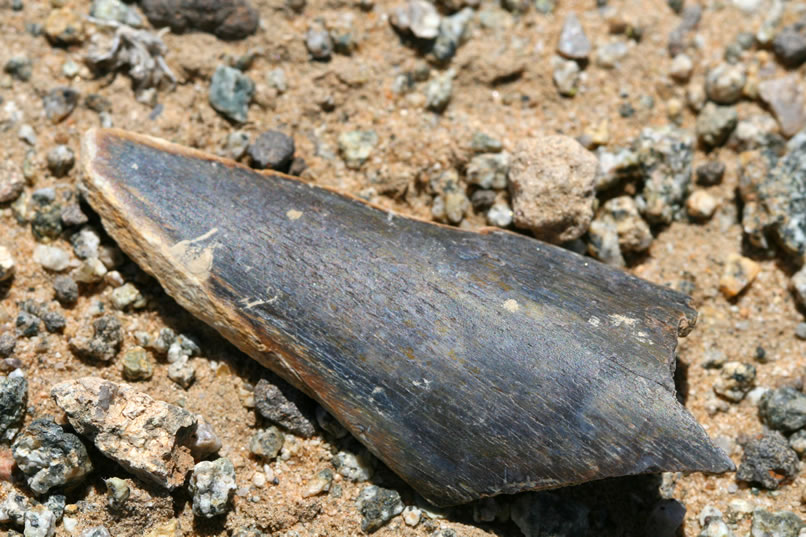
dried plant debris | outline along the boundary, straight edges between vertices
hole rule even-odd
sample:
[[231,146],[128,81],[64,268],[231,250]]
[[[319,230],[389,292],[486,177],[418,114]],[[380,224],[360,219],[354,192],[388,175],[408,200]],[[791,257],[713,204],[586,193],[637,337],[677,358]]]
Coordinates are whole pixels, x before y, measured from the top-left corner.
[[165,61],[167,49],[159,34],[126,26],[107,22],[106,24],[116,26],[114,35],[110,42],[107,36],[100,33],[94,36],[85,59],[88,65],[100,76],[109,73],[124,72],[131,78],[133,88],[138,95],[150,88],[162,88],[171,87],[176,84],[177,79]]

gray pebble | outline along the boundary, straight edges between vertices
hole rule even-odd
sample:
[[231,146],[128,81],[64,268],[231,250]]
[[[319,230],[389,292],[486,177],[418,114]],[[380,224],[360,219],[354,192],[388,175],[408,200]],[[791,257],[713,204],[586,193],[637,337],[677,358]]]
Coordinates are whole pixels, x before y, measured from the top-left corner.
[[242,123],[247,120],[248,108],[255,91],[255,85],[251,79],[238,70],[221,64],[216,70],[211,80],[208,97],[211,105],[215,110],[231,121]]
[[259,169],[269,169],[283,172],[287,171],[293,159],[295,150],[295,144],[293,138],[281,132],[272,130],[268,130],[260,134],[253,143],[249,145],[247,150],[251,167]]
[[194,515],[206,518],[211,518],[227,513],[230,508],[230,497],[233,491],[237,488],[235,478],[235,471],[231,461],[226,458],[220,458],[214,461],[204,461],[196,464],[191,475],[188,488],[192,496],[192,508]]
[[721,183],[725,172],[726,166],[722,161],[716,160],[711,160],[706,163],[701,165],[696,168],[696,179],[698,184],[702,186],[713,186]]
[[351,169],[359,169],[366,161],[369,157],[373,149],[378,144],[378,136],[374,130],[355,130],[342,133],[339,137],[338,142],[339,150],[347,167]]
[[268,462],[276,458],[283,446],[286,437],[275,427],[271,426],[269,428],[257,431],[251,438],[249,444],[249,448],[251,453],[262,460]]
[[806,427],[806,395],[790,387],[786,387],[767,391],[761,398],[759,405],[759,415],[764,423],[770,428],[787,433]]
[[288,89],[287,77],[283,69],[278,67],[269,71],[266,76],[266,81],[269,85],[271,87],[277,90],[279,94],[285,93]]
[[90,15],[98,19],[118,22],[136,28],[142,26],[143,20],[136,10],[119,0],[93,0],[90,9]]
[[262,378],[254,388],[254,399],[256,408],[262,417],[294,434],[307,438],[315,435],[315,428],[313,423],[310,400],[300,392],[278,377],[272,376],[271,381]]
[[222,441],[215,432],[212,425],[201,415],[197,415],[197,425],[192,437],[191,453],[196,460],[203,459],[214,453],[216,453],[222,448]]
[[328,31],[322,24],[315,24],[309,27],[305,35],[305,43],[308,51],[315,60],[325,61],[329,61],[333,53],[334,44]]
[[449,61],[455,54],[457,50],[466,38],[467,30],[469,23],[473,17],[475,12],[472,8],[468,7],[456,13],[442,18],[439,28],[439,32],[431,52],[438,61],[443,62]]
[[18,168],[13,162],[7,161],[0,164],[0,204],[10,203],[18,199],[24,190],[25,184],[25,180]]
[[471,204],[476,212],[483,212],[487,210],[495,203],[497,195],[496,191],[479,189],[472,193],[470,200]]
[[68,227],[84,225],[89,221],[88,216],[83,211],[78,203],[71,203],[62,208],[61,214],[62,224]]
[[0,523],[9,523],[14,526],[20,527],[24,526],[25,513],[32,507],[31,501],[25,495],[21,494],[9,484],[5,482],[0,482],[0,498],[4,498],[0,502]]
[[303,498],[311,497],[329,491],[334,477],[332,470],[326,468],[316,473],[316,475],[307,482],[301,494]]
[[58,276],[53,281],[54,296],[57,301],[64,306],[71,306],[78,300],[78,287],[75,281],[70,276]]
[[389,18],[391,24],[399,31],[405,33],[410,33],[419,39],[430,40],[435,39],[439,35],[441,18],[438,12],[432,3],[424,0],[408,0],[405,5],[398,7],[394,10]]
[[259,12],[249,4],[248,0],[142,0],[139,6],[154,28],[170,27],[173,32],[178,33],[193,31],[201,31],[211,33],[224,40],[235,40],[242,39],[252,34],[257,30],[260,21]]
[[249,136],[246,132],[240,131],[233,131],[227,136],[226,145],[226,152],[229,157],[235,160],[240,160],[246,153],[249,146]]
[[791,68],[797,67],[806,61],[806,23],[802,22],[798,22],[782,28],[775,36],[773,40],[773,49],[778,60],[785,66]]
[[503,150],[503,145],[501,141],[483,132],[474,132],[471,142],[471,149],[477,153],[496,153]]
[[145,298],[140,292],[132,283],[126,283],[112,290],[110,297],[113,307],[121,311],[130,308],[138,309],[143,307],[147,304]]
[[761,81],[758,85],[758,93],[760,98],[769,108],[773,113],[780,126],[782,134],[787,137],[793,136],[806,126],[806,114],[803,91],[800,77],[796,75],[790,75],[784,77]]
[[24,518],[24,537],[51,537],[55,534],[56,516],[45,505],[38,505],[26,511]]
[[131,381],[136,381],[147,380],[151,378],[153,374],[154,367],[153,363],[149,357],[147,352],[144,348],[137,346],[128,350],[123,354],[122,363],[122,372],[125,379]]
[[763,488],[771,490],[777,489],[783,482],[794,478],[799,473],[799,463],[797,455],[790,447],[785,437],[776,431],[771,431],[749,441],[744,447],[744,453],[736,475],[737,480],[759,485]]
[[74,89],[67,87],[58,87],[47,93],[43,98],[43,104],[47,118],[53,123],[58,123],[70,115],[77,105],[79,98],[79,93]]
[[498,153],[484,153],[474,156],[469,163],[466,172],[467,183],[477,185],[483,189],[488,189],[501,190],[507,188],[508,182],[508,178],[511,162],[511,157],[509,153],[505,152]]
[[66,497],[62,494],[50,494],[43,505],[55,515],[57,523],[61,521],[63,517],[66,505]]
[[19,433],[12,447],[12,454],[17,465],[26,476],[29,487],[37,494],[43,494],[55,487],[68,487],[81,483],[92,468],[86,449],[76,435],[66,432],[49,417],[36,419]]
[[708,148],[715,147],[723,145],[735,128],[738,121],[738,116],[735,108],[731,106],[722,106],[708,102],[698,116],[696,124],[696,132],[699,142]]
[[745,67],[741,64],[735,64],[723,63],[709,70],[706,76],[706,93],[709,99],[720,104],[734,104],[741,98],[743,90],[747,80]]
[[0,333],[0,357],[6,358],[10,356],[14,351],[16,344],[17,339],[14,333],[10,331]]
[[753,513],[753,518],[751,528],[750,537],[798,537],[806,526],[802,520],[794,513],[790,511],[780,511],[775,513],[771,513],[763,509],[756,509]]
[[61,210],[61,206],[55,202],[51,204],[36,207],[31,222],[31,228],[35,238],[39,241],[45,241],[57,238],[62,233]]
[[377,530],[387,523],[393,517],[401,513],[404,507],[399,494],[397,491],[381,488],[374,485],[370,485],[362,489],[356,501],[359,511],[362,516],[361,529],[367,533],[371,533]]
[[47,154],[46,160],[49,171],[56,177],[62,177],[70,171],[75,163],[75,155],[71,148],[65,145],[58,145],[51,149]]
[[91,326],[85,324],[80,327],[76,335],[68,341],[72,351],[81,357],[107,362],[113,359],[119,351],[123,339],[122,326],[114,315],[105,315],[92,322]]
[[356,482],[362,482],[370,479],[374,473],[375,458],[366,449],[361,447],[357,454],[347,451],[340,451],[332,458],[331,462],[339,474],[351,481]]
[[12,376],[4,377],[0,376],[0,443],[6,443],[12,441],[24,419],[27,402],[27,396],[28,384],[24,377],[20,376]]
[[4,66],[4,72],[21,81],[25,82],[31,79],[32,73],[32,61],[25,56],[14,56],[8,60]]
[[799,457],[803,457],[806,453],[806,429],[802,429],[791,434],[788,440],[790,447],[797,453]]
[[84,227],[79,232],[72,235],[70,241],[76,256],[81,259],[98,258],[98,250],[101,240],[97,232],[92,227]]
[[62,332],[66,325],[66,319],[61,313],[53,311],[46,311],[41,317],[46,329],[50,333],[55,333]]
[[598,66],[609,69],[613,69],[618,67],[618,62],[626,56],[629,51],[628,45],[623,41],[614,41],[598,46],[595,55],[595,61]]
[[754,365],[736,361],[731,361],[724,364],[720,372],[720,376],[714,384],[713,389],[716,394],[729,401],[736,403],[742,400],[749,391],[755,386],[756,374],[756,369]]
[[560,95],[566,97],[572,97],[576,95],[579,89],[580,71],[579,65],[574,61],[555,58],[553,61],[554,67],[552,73],[552,79]]
[[37,316],[25,311],[20,311],[16,319],[15,324],[17,332],[20,336],[29,338],[38,335],[40,327],[41,321]]
[[511,226],[513,219],[513,211],[507,202],[501,202],[493,205],[488,211],[486,216],[487,222],[490,225],[505,228]]
[[587,58],[591,50],[591,44],[576,14],[572,12],[566,16],[561,32],[557,47],[557,52],[567,58],[577,60],[583,60]]
[[802,322],[798,323],[795,329],[795,334],[797,338],[802,340],[806,340],[806,322]]
[[35,146],[37,142],[37,137],[33,127],[27,124],[20,125],[18,132],[18,138],[31,146]]
[[426,104],[426,109],[439,113],[443,112],[449,103],[452,95],[453,85],[453,78],[455,74],[453,70],[449,70],[443,74],[436,77],[430,81],[425,88]]

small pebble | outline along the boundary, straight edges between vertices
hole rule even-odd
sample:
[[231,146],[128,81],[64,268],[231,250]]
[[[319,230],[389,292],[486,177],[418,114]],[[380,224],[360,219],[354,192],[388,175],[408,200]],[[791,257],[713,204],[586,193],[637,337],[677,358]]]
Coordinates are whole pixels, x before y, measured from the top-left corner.
[[28,397],[28,384],[25,378],[20,376],[0,376],[0,442],[5,444],[13,440],[22,424],[25,414]]
[[707,148],[711,148],[723,145],[736,127],[738,120],[738,115],[734,106],[722,106],[709,102],[703,108],[697,118],[696,125],[696,132],[698,140],[701,144]]
[[148,355],[147,351],[143,348],[138,346],[130,349],[123,354],[122,363],[123,376],[126,380],[133,381],[149,380],[153,375],[154,367],[152,362]]
[[718,204],[716,199],[705,190],[695,190],[689,197],[686,202],[686,208],[688,213],[692,218],[705,220],[706,219],[710,219],[716,209]]
[[437,113],[443,112],[447,107],[451,99],[453,88],[453,78],[455,74],[453,70],[449,70],[428,82],[425,89],[425,94],[426,100],[425,104],[427,109]]
[[35,132],[32,126],[27,124],[20,125],[18,132],[18,138],[26,143],[31,146],[35,146],[37,142],[37,137]]
[[557,47],[557,52],[568,59],[579,60],[583,60],[587,58],[591,50],[591,44],[585,33],[583,28],[576,14],[572,12],[567,15],[562,28]]
[[744,65],[739,63],[735,64],[723,63],[709,70],[706,76],[706,93],[709,99],[719,104],[734,104],[741,98],[743,90],[747,81],[746,72]]
[[333,458],[331,462],[339,474],[351,481],[358,482],[368,481],[374,475],[374,468],[373,464],[375,460],[373,456],[365,449],[361,449],[357,455],[347,451],[339,451]]
[[14,78],[23,82],[29,81],[32,75],[32,67],[33,63],[27,56],[14,56],[8,60],[4,66],[4,72],[10,75]]
[[0,246],[0,282],[9,280],[15,273],[15,261],[8,248],[4,246]]
[[497,153],[503,150],[503,145],[501,141],[483,132],[474,132],[471,142],[471,147],[474,152],[479,153]]
[[410,527],[415,527],[419,524],[422,517],[422,512],[419,508],[412,506],[406,506],[402,513],[402,517],[406,525]]
[[68,253],[59,247],[44,245],[39,244],[34,250],[33,259],[45,269],[56,272],[60,272],[66,269],[69,265],[70,261],[70,257]]
[[553,61],[554,67],[552,74],[553,81],[560,95],[566,97],[574,97],[577,93],[579,89],[580,73],[581,71],[578,64],[574,61],[557,59]]
[[43,104],[47,118],[53,123],[58,123],[70,115],[77,105],[79,98],[79,93],[74,89],[67,87],[58,87],[47,93],[43,98]]
[[126,25],[137,28],[142,26],[143,22],[142,18],[134,8],[127,5],[120,0],[93,0],[90,9],[90,15],[98,19],[117,22]]
[[286,436],[275,427],[272,426],[265,429],[257,431],[251,438],[249,444],[249,449],[251,453],[265,462],[268,462],[276,458],[283,446]]
[[333,480],[333,471],[327,468],[320,471],[311,479],[306,484],[301,494],[303,498],[306,498],[318,495],[324,492],[329,491]]
[[111,296],[112,305],[119,310],[124,310],[130,307],[137,309],[144,307],[146,303],[145,299],[137,288],[132,283],[125,283],[125,284],[113,290]]
[[104,315],[88,324],[84,324],[80,327],[75,336],[69,340],[70,349],[79,356],[107,362],[116,357],[122,343],[123,338],[122,327],[117,318],[112,315]]
[[754,365],[736,361],[725,362],[720,372],[720,376],[714,384],[713,389],[716,394],[734,403],[740,402],[750,390],[754,387],[756,378],[756,369]]
[[486,218],[489,225],[491,225],[503,228],[509,227],[512,223],[514,214],[510,206],[505,202],[493,204],[487,212]]
[[437,38],[440,29],[441,17],[433,4],[425,0],[408,0],[405,5],[395,8],[389,18],[390,22],[396,30],[405,33],[410,33],[419,39],[430,40]]
[[240,71],[231,67],[220,65],[216,70],[211,80],[208,97],[211,105],[215,110],[231,121],[242,123],[247,120],[248,108],[255,91],[255,83]]
[[55,533],[55,528],[57,520],[55,514],[49,510],[45,505],[37,505],[26,511],[24,519],[24,537],[53,537]]
[[802,322],[798,323],[795,329],[795,334],[797,338],[802,340],[806,340],[806,322]]
[[673,58],[669,71],[669,75],[676,81],[683,83],[687,82],[690,78],[693,71],[693,62],[689,56],[681,53]]
[[369,157],[373,149],[378,143],[378,137],[374,130],[355,130],[341,133],[338,140],[339,149],[346,166],[351,169],[359,169],[366,161]]
[[204,461],[196,464],[190,478],[188,489],[192,496],[192,508],[194,515],[205,518],[212,518],[227,513],[231,507],[230,500],[232,493],[237,487],[235,477],[235,472],[232,462],[226,458],[220,458],[214,461]]
[[86,259],[70,274],[76,282],[91,284],[97,283],[103,280],[108,271],[106,267],[99,259],[92,257],[93,258]]
[[75,162],[75,156],[73,151],[67,145],[58,145],[51,149],[47,154],[47,166],[51,173],[56,177],[62,177],[68,173],[72,168]]
[[78,287],[75,281],[70,276],[57,276],[53,281],[54,298],[61,304],[64,306],[71,306],[78,300]]
[[726,166],[722,161],[716,160],[711,160],[706,163],[701,165],[696,168],[696,177],[698,185],[707,186],[713,186],[721,183],[725,172]]
[[776,431],[771,431],[751,439],[744,447],[744,453],[738,468],[736,476],[736,480],[755,484],[769,490],[775,490],[783,483],[794,478],[799,472],[799,461],[797,455],[790,447],[785,437]]
[[248,145],[247,151],[251,167],[259,169],[269,169],[283,172],[287,171],[293,159],[295,150],[295,144],[293,138],[279,131],[269,130],[260,134],[253,143]]
[[775,36],[772,43],[775,54],[778,60],[785,66],[791,68],[797,67],[806,61],[806,24],[803,22],[797,22],[781,29]]
[[475,155],[467,165],[466,174],[467,183],[477,185],[483,189],[490,189],[499,190],[507,188],[511,159],[510,153],[505,152],[500,152],[496,153],[483,153]]
[[74,485],[82,482],[92,468],[86,449],[77,436],[66,432],[49,417],[34,419],[17,437],[12,446],[13,456],[18,467],[26,476],[28,485],[36,494],[44,494],[53,488]]
[[227,137],[226,144],[226,151],[228,156],[234,160],[240,160],[247,152],[249,145],[249,136],[246,132],[240,131],[232,131]]
[[112,476],[104,481],[107,488],[106,494],[107,498],[107,505],[114,510],[120,510],[126,503],[130,495],[130,488],[126,480]]
[[779,389],[769,390],[762,396],[759,402],[759,415],[762,420],[769,428],[787,433],[793,432],[806,427],[806,396],[801,392],[790,387],[785,387]]
[[370,485],[362,489],[356,501],[359,511],[362,516],[361,529],[365,532],[370,533],[376,531],[388,522],[393,517],[401,513],[404,507],[398,492],[393,490],[384,489],[374,485]]
[[308,50],[311,55],[315,60],[326,61],[330,60],[333,53],[334,45],[330,35],[326,28],[320,24],[315,24],[309,27],[305,35],[305,43]]
[[87,216],[83,211],[78,203],[70,203],[63,208],[61,214],[62,223],[68,227],[85,225],[89,220]]
[[729,299],[735,297],[744,291],[754,280],[759,273],[761,269],[760,265],[753,260],[735,253],[730,253],[725,262],[723,274],[719,283],[719,287],[724,296]]

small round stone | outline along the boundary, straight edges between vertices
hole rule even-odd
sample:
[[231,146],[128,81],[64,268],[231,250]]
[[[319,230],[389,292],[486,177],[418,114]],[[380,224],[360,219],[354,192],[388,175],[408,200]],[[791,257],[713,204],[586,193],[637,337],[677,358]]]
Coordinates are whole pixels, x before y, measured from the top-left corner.
[[239,123],[246,122],[249,104],[254,96],[255,88],[254,82],[240,71],[231,67],[220,65],[216,70],[211,80],[208,97],[212,107],[229,120]]
[[333,49],[334,45],[329,33],[322,25],[317,24],[310,27],[305,34],[305,43],[309,52],[314,59],[322,61],[326,61],[330,59],[333,53]]
[[0,282],[8,280],[15,274],[15,261],[9,250],[4,246],[0,246]]
[[130,495],[130,488],[128,484],[125,480],[115,477],[104,480],[107,488],[107,502],[111,509],[118,510],[124,506]]
[[230,496],[237,487],[235,479],[235,472],[232,462],[226,458],[220,458],[214,461],[204,461],[197,464],[192,472],[188,487],[192,497],[192,508],[194,515],[205,518],[212,518],[227,513],[230,508]]
[[720,104],[732,104],[736,102],[741,98],[743,90],[747,80],[745,67],[739,63],[735,64],[723,63],[708,71],[706,78],[706,92],[709,98],[713,101]]
[[378,144],[378,137],[375,131],[354,130],[342,133],[339,137],[338,142],[339,149],[346,166],[351,169],[359,169],[366,161],[369,157],[373,149]]
[[703,186],[713,186],[721,183],[725,172],[726,167],[724,163],[718,160],[712,160],[697,167],[696,172],[697,183]]
[[249,447],[251,453],[264,461],[270,461],[276,458],[283,446],[285,438],[284,434],[275,427],[271,426],[266,429],[260,430],[255,433],[250,440]]
[[64,270],[69,266],[70,258],[69,254],[64,250],[55,246],[39,245],[34,249],[33,260],[49,271],[60,272]]
[[693,62],[688,55],[681,53],[673,58],[669,71],[670,76],[675,80],[679,82],[686,82],[690,79],[693,69]]
[[138,346],[130,349],[123,354],[122,365],[123,376],[126,380],[135,381],[147,380],[151,378],[153,374],[154,366],[145,349]]
[[58,276],[53,281],[54,296],[57,301],[64,306],[69,306],[75,303],[78,297],[78,287],[75,281],[70,276]]
[[258,136],[254,143],[249,145],[247,151],[251,167],[259,169],[270,169],[284,172],[287,171],[293,159],[295,150],[295,144],[293,138],[279,131],[270,130],[262,133]]
[[46,157],[48,169],[56,177],[62,177],[68,173],[71,170],[75,163],[75,155],[72,149],[65,145],[57,145],[48,152]]
[[717,207],[717,200],[705,190],[697,190],[689,196],[686,202],[686,208],[688,213],[692,218],[699,219],[710,219]]

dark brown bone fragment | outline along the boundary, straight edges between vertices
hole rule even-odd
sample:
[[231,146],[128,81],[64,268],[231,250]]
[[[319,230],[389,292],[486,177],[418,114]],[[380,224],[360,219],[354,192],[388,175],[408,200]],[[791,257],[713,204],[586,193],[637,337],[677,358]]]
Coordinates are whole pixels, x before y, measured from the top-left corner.
[[672,375],[677,336],[688,333],[697,318],[684,296],[554,246],[508,232],[469,232],[389,214],[359,201],[273,172],[262,174],[239,164],[155,139],[116,130],[89,131],[83,140],[84,186],[88,200],[122,249],[145,270],[155,276],[176,301],[248,354],[321,403],[360,441],[431,502],[440,505],[456,504],[491,495],[559,487],[607,477],[661,471],[729,471],[734,467],[676,398]]

